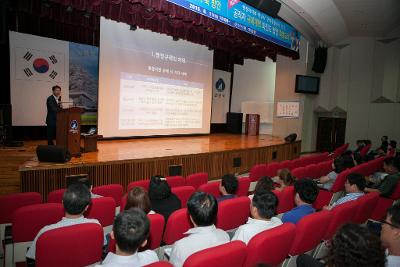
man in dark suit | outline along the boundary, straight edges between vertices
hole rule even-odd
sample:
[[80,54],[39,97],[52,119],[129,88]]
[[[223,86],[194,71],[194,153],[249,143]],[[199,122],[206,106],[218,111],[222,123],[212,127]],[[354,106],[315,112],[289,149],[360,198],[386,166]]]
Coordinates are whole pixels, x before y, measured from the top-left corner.
[[61,109],[62,108],[61,103],[61,87],[57,85],[56,85],[51,88],[53,89],[52,90],[53,94],[48,97],[46,102],[47,108],[46,125],[47,123],[47,133],[48,145],[54,145],[53,141],[56,137],[56,121],[57,111]]

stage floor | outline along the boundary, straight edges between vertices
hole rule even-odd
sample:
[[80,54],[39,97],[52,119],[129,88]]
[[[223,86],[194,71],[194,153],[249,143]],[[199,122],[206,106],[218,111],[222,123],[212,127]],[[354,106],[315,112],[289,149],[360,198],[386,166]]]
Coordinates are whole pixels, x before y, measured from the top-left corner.
[[21,171],[31,169],[54,168],[65,167],[65,165],[88,164],[129,160],[148,159],[171,157],[218,152],[239,150],[265,147],[284,144],[284,141],[280,138],[269,135],[249,136],[245,135],[225,134],[210,134],[212,135],[192,136],[179,136],[137,139],[119,140],[110,140],[98,141],[98,152],[83,153],[81,157],[73,157],[68,163],[55,163],[39,162],[35,156],[30,160],[20,166]]

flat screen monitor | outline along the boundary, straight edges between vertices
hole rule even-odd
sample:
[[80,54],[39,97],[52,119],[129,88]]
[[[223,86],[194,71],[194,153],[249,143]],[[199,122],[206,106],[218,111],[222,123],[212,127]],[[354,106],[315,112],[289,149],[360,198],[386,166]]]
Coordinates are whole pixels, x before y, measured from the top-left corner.
[[318,94],[319,92],[319,85],[320,79],[319,77],[311,76],[300,75],[296,75],[296,79],[295,90],[296,93],[313,94]]

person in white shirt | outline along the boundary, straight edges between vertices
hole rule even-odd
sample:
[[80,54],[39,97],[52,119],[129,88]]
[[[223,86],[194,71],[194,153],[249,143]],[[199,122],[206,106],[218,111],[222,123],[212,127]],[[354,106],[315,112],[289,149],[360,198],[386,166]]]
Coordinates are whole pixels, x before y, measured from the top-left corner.
[[212,247],[227,243],[230,241],[229,235],[225,231],[216,228],[214,224],[218,210],[218,203],[214,196],[211,195],[204,192],[195,192],[190,198],[187,203],[187,208],[194,227],[185,233],[188,236],[177,241],[173,244],[169,261],[176,267],[181,267],[188,257],[196,252]]
[[396,267],[400,266],[400,203],[397,203],[388,209],[386,219],[381,222],[382,223],[381,240],[384,247],[386,247],[387,261],[387,267]]
[[139,208],[131,208],[120,213],[115,219],[112,232],[111,233],[111,238],[115,239],[116,243],[116,253],[109,252],[101,265],[96,266],[116,267],[143,266],[159,261],[156,253],[150,249],[142,252],[138,252],[138,248],[146,246],[150,230],[150,221],[144,211]]
[[94,223],[99,224],[98,220],[94,219],[90,219],[84,218],[83,214],[88,208],[91,201],[90,192],[88,188],[85,185],[77,183],[78,184],[73,184],[68,187],[63,196],[63,204],[65,211],[65,217],[61,218],[63,219],[57,223],[45,226],[39,232],[32,243],[26,255],[28,265],[34,265],[35,256],[36,248],[36,243],[39,237],[40,236],[47,231],[59,228],[78,224],[87,223]]
[[259,192],[254,195],[250,209],[250,211],[252,218],[248,219],[247,223],[239,227],[233,236],[232,240],[241,240],[247,244],[254,236],[263,231],[273,228],[282,224],[282,222],[279,218],[275,217],[278,203],[278,200],[274,193],[270,192]]

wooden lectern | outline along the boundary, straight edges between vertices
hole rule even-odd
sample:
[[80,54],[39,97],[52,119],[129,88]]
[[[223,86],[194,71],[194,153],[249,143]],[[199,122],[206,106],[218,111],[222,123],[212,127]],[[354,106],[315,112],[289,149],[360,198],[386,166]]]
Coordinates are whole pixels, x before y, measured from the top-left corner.
[[80,151],[80,135],[81,117],[81,113],[83,113],[83,108],[75,107],[63,109],[57,112],[57,119],[56,142],[57,146],[65,147],[69,151],[72,156],[80,156],[81,152]]
[[258,114],[246,114],[245,135],[259,135],[259,129],[260,119],[260,115]]

